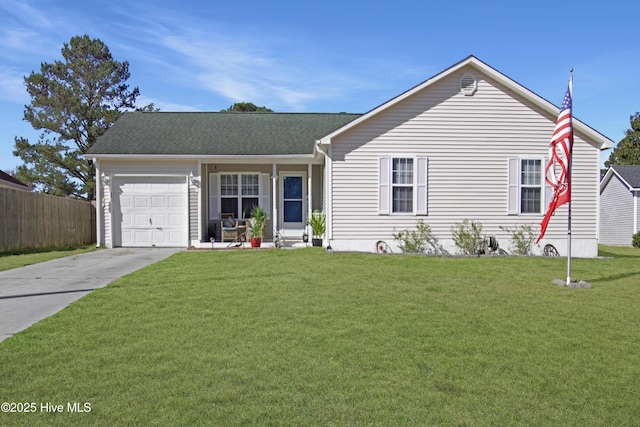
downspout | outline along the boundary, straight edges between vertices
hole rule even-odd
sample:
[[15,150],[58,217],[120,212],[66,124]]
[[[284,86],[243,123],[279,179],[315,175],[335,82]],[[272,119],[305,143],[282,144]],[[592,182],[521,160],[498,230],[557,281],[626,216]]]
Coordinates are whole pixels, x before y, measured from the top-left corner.
[[313,197],[312,184],[312,166],[311,162],[308,163],[307,178],[307,190],[308,196],[307,194],[308,199],[307,206],[306,220],[303,222],[305,223],[304,228],[304,233],[308,232],[307,231],[307,224],[311,217],[313,209],[312,208]]
[[635,235],[638,231],[638,203],[639,199],[637,190],[635,190],[631,193],[633,193],[634,207],[634,218],[633,231],[633,235]]
[[272,202],[272,239],[274,243],[279,240],[278,223],[278,212],[277,207],[278,203],[277,192],[277,164],[273,162],[272,167],[272,175],[271,173],[272,181],[272,195],[273,193]]
[[102,238],[101,234],[102,212],[102,205],[101,182],[99,162],[94,156],[93,161],[95,167],[96,173],[95,177],[96,195],[96,207],[95,205],[96,213],[96,247],[100,247],[101,242]]

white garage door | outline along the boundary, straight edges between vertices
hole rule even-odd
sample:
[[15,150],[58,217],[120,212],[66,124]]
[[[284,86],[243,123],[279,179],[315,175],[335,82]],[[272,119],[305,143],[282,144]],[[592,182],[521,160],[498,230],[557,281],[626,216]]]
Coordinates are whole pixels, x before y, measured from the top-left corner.
[[116,193],[114,198],[118,204],[115,208],[114,246],[131,247],[164,246],[187,246],[187,190],[185,177],[118,177],[115,181],[114,189]]

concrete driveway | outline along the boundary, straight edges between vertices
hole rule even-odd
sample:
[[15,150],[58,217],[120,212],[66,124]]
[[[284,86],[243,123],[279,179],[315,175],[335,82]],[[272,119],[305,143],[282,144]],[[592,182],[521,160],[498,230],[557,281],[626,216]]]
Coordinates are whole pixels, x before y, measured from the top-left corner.
[[74,301],[94,290],[102,287],[123,276],[168,257],[177,252],[184,250],[180,248],[119,248],[115,249],[105,249],[94,252],[71,256],[11,270],[0,272],[0,341],[61,310]]

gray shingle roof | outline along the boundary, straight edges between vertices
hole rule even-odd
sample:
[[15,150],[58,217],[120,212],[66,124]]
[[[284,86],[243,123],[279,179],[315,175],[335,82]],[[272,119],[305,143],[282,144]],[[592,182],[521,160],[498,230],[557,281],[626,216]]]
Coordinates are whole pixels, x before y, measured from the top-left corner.
[[616,166],[611,166],[620,176],[623,180],[629,184],[633,188],[640,188],[640,165],[614,165]]
[[88,150],[87,154],[178,155],[292,155],[313,153],[315,141],[357,118],[361,114],[297,113],[201,113],[179,112],[129,112],[122,115],[114,125]]

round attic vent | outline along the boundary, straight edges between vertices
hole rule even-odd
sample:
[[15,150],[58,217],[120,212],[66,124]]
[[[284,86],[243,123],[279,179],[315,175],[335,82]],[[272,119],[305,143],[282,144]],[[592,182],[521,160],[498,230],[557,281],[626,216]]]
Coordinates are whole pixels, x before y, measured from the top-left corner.
[[477,90],[477,81],[473,75],[474,74],[466,73],[461,76],[460,82],[460,88],[463,94],[467,96],[472,96]]

